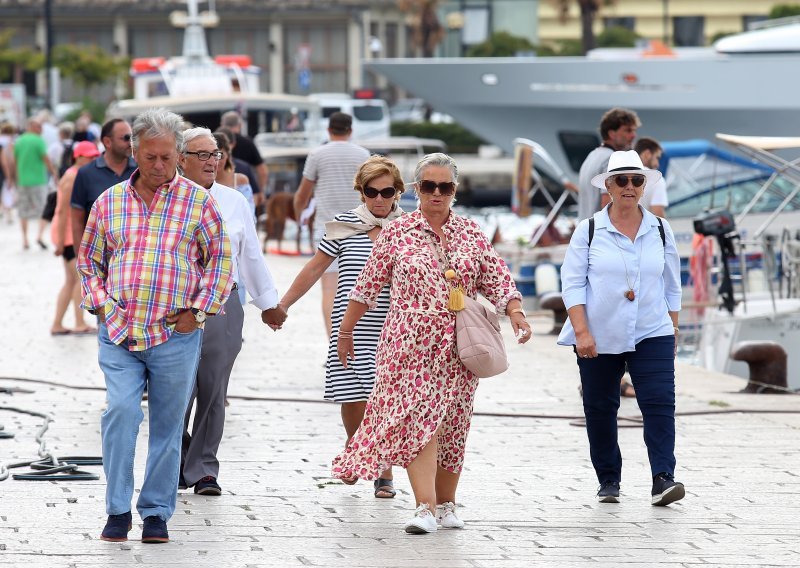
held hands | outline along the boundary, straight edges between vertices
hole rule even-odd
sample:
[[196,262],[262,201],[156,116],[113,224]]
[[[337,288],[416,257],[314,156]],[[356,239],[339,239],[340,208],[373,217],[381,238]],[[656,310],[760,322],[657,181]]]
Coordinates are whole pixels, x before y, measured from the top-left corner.
[[262,322],[270,327],[274,331],[281,329],[283,324],[288,317],[288,312],[280,303],[278,305],[272,308],[262,311],[261,316]]
[[579,334],[576,332],[576,349],[578,357],[583,358],[594,358],[598,356],[596,348],[596,344],[594,339],[590,332],[586,331]]
[[513,330],[519,344],[523,344],[530,340],[532,336],[532,331],[530,326],[522,313],[518,312],[512,314],[510,318]]
[[194,314],[189,310],[183,310],[174,314],[168,315],[166,320],[169,325],[175,324],[175,331],[182,333],[191,333],[199,327]]

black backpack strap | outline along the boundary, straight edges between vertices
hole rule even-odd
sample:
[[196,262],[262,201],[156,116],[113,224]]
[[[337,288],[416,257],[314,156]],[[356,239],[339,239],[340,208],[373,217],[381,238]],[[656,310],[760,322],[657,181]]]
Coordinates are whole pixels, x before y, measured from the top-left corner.
[[[662,241],[662,245],[665,249],[666,242],[665,233],[665,231],[662,218],[657,216],[659,227],[658,227],[660,235]],[[591,241],[591,236],[590,238],[590,243]]]
[[[595,226],[594,218],[593,216],[589,218],[589,221],[588,245],[590,248],[593,239]],[[662,236],[663,234],[663,227],[661,228],[662,232]]]

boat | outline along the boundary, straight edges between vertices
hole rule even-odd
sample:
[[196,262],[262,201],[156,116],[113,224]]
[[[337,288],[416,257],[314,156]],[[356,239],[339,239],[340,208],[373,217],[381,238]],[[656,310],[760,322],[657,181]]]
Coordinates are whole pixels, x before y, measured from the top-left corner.
[[131,121],[144,110],[155,107],[163,107],[182,115],[188,122],[214,130],[219,127],[222,114],[232,110],[238,111],[244,119],[242,133],[253,135],[263,132],[277,132],[285,130],[295,115],[309,125],[304,135],[315,140],[322,140],[322,133],[318,127],[321,113],[319,104],[308,97],[278,93],[264,93],[259,91],[260,69],[254,65],[248,55],[219,55],[212,58],[209,54],[203,26],[214,25],[218,18],[211,1],[209,10],[200,13],[197,0],[186,0],[187,12],[172,12],[171,19],[174,26],[185,28],[182,55],[175,57],[140,58],[132,60],[130,70],[134,98],[112,102],[107,109],[107,118],[119,117]]
[[596,130],[603,112],[615,106],[636,110],[643,123],[640,133],[660,140],[713,139],[716,132],[731,132],[742,135],[794,136],[800,132],[800,99],[796,95],[798,83],[795,71],[800,67],[800,19],[787,19],[766,27],[721,39],[711,48],[676,48],[667,55],[652,54],[647,48],[623,50],[595,50],[585,57],[444,58],[432,59],[378,59],[365,62],[368,68],[387,77],[392,83],[426,100],[436,111],[449,114],[465,127],[511,154],[515,137],[530,137],[549,150],[563,169],[577,173],[587,150],[598,145]]

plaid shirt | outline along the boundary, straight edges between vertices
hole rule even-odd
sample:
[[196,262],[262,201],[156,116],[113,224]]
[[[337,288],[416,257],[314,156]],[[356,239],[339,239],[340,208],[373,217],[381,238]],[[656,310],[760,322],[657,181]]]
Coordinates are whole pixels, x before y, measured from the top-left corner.
[[169,315],[193,307],[211,314],[218,313],[230,294],[233,283],[230,245],[218,207],[208,192],[177,174],[170,183],[159,187],[149,209],[133,187],[138,174],[138,169],[130,179],[111,187],[98,198],[92,208],[80,248],[77,267],[81,275],[85,309],[104,310],[110,339],[118,345],[127,339],[129,351],[141,351],[166,342],[174,330],[164,319]]

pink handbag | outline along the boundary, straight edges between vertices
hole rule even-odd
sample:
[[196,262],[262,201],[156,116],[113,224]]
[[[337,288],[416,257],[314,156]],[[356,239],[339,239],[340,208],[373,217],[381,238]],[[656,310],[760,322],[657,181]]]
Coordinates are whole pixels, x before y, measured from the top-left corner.
[[488,378],[502,373],[508,369],[509,365],[497,315],[488,309],[481,303],[465,295],[464,299],[465,309],[456,312],[456,345],[459,357],[467,369],[479,378]]
[[[479,378],[488,378],[499,374],[507,370],[509,365],[497,315],[482,304],[461,291],[460,294],[463,298],[463,309],[455,308],[456,320],[456,347],[459,358],[467,369]],[[449,266],[450,262],[430,238],[428,243],[432,251],[444,265]]]

